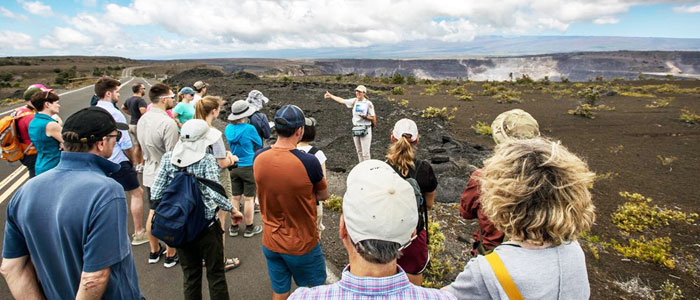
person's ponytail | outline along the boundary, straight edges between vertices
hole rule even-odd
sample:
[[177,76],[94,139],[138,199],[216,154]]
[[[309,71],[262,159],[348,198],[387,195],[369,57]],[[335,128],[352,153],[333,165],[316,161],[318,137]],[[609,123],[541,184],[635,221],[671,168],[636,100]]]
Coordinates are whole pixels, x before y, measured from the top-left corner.
[[395,142],[391,144],[388,150],[386,157],[388,163],[396,168],[401,176],[404,177],[408,176],[410,169],[414,167],[414,159],[415,155],[413,147],[409,140],[410,140],[410,135],[404,135]]
[[207,96],[196,102],[195,107],[195,118],[198,119],[206,120],[206,118],[213,110],[218,108],[221,106],[222,100],[220,97],[214,96]]

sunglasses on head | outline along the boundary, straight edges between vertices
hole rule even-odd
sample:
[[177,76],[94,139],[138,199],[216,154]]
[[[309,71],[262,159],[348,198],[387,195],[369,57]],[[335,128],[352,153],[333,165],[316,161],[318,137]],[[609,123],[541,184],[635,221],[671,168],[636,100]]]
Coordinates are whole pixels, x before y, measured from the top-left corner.
[[160,98],[168,98],[175,99],[176,97],[176,95],[174,94],[170,95],[168,95],[157,97]]

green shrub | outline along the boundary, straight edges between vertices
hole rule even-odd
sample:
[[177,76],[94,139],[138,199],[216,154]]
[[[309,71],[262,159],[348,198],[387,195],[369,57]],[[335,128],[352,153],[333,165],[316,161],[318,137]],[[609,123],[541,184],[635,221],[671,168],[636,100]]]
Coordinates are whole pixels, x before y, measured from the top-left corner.
[[444,120],[450,121],[450,120],[454,119],[456,113],[458,109],[457,107],[454,107],[448,114],[447,107],[438,108],[436,107],[429,106],[422,111],[421,116],[421,117],[426,118],[441,118]]
[[694,111],[689,110],[688,108],[685,108],[681,110],[680,120],[687,123],[694,124],[700,121],[700,115],[698,114]]
[[391,82],[394,84],[404,84],[406,81],[405,77],[401,74],[397,72],[395,72],[392,77]]
[[399,103],[400,106],[404,107],[408,107],[409,101],[405,99],[402,99]]
[[477,121],[475,125],[472,126],[472,130],[473,128],[477,134],[482,135],[486,135],[491,136],[493,133],[491,126],[485,122],[481,121]]
[[448,91],[449,94],[454,95],[460,100],[465,101],[471,101],[473,95],[466,90],[463,86],[459,86],[459,87],[452,89]]
[[655,205],[651,206],[650,204],[652,200],[638,193],[630,193],[625,191],[618,194],[627,201],[624,204],[619,206],[611,216],[611,222],[626,234],[633,232],[641,232],[648,228],[653,228],[668,224],[672,221],[685,222],[689,224],[693,223],[698,216],[696,213],[687,214],[681,211],[668,209],[662,209]]
[[405,91],[401,86],[396,86],[398,87],[394,87],[391,91],[391,94],[394,95],[404,95]]
[[680,300],[684,298],[682,291],[679,286],[678,286],[671,282],[667,279],[660,287],[660,299],[663,300]]
[[572,110],[568,110],[568,114],[580,116],[585,117],[590,119],[594,119],[597,111],[601,111],[605,110],[610,111],[614,110],[616,108],[604,105],[592,106],[588,104],[582,104],[576,106],[576,108]]
[[603,89],[601,86],[591,86],[593,87],[588,87],[577,92],[576,96],[580,99],[581,99],[583,103],[588,104],[591,106],[596,106],[599,99],[600,99],[601,93]]
[[656,96],[652,94],[648,93],[634,92],[620,92],[620,95],[628,97],[645,98],[655,98]]
[[445,237],[441,230],[440,224],[436,222],[429,222],[427,228],[430,241],[428,248],[431,259],[430,267],[425,271],[423,281],[422,283],[424,287],[435,288],[439,288],[448,284],[451,279],[449,275],[456,270],[461,270],[463,267],[463,263],[459,262],[456,263],[443,255],[445,247],[444,243]]
[[325,207],[329,209],[335,211],[343,213],[342,212],[342,208],[343,198],[339,196],[333,194],[328,198],[330,199],[325,200],[324,203]]
[[516,84],[521,85],[530,85],[534,83],[534,81],[530,76],[526,74],[522,74],[522,76],[521,77],[516,79]]
[[518,91],[510,89],[501,92],[497,94],[492,96],[492,98],[497,99],[498,104],[499,103],[505,103],[509,104],[516,103],[520,103],[522,102],[521,97],[522,93]]
[[432,85],[427,87],[426,87],[422,93],[420,94],[423,95],[427,95],[432,96],[439,92],[439,87],[438,89],[437,85]]
[[649,108],[661,108],[669,106],[670,104],[674,99],[674,97],[671,97],[667,98],[654,100],[651,104],[647,104],[646,107]]
[[417,83],[416,78],[414,75],[410,75],[406,76],[406,84],[411,85],[415,85]]
[[638,239],[630,239],[629,244],[627,245],[623,245],[614,240],[611,240],[612,248],[620,253],[625,257],[642,261],[653,262],[661,264],[671,269],[675,269],[675,262],[671,256],[671,237],[656,238],[647,242],[643,235]]

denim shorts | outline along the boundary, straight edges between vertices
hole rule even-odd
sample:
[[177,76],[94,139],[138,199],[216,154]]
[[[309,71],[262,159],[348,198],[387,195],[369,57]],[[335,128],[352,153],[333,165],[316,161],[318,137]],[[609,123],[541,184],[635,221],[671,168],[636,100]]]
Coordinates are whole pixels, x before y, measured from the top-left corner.
[[289,292],[291,288],[291,277],[293,277],[297,286],[304,287],[310,287],[323,285],[327,276],[326,271],[325,258],[319,243],[308,254],[298,255],[293,255],[274,252],[263,246],[262,247],[267,263],[268,272],[274,292],[278,294],[283,294]]

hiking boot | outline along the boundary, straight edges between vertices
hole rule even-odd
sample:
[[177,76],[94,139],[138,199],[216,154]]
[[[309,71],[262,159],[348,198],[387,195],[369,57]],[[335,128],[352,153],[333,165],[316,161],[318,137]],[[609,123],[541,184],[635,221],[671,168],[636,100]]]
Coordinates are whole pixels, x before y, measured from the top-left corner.
[[164,263],[164,267],[166,268],[170,268],[176,265],[179,261],[179,259],[177,253],[174,256],[170,257],[169,257],[166,255]]
[[229,235],[232,237],[238,236],[239,234],[239,226],[237,226],[231,225],[229,229]]
[[150,264],[154,264],[158,262],[160,258],[160,256],[164,255],[166,251],[166,250],[159,242],[159,249],[155,252],[149,252],[149,256],[148,263]]
[[247,238],[253,237],[253,236],[262,232],[262,226],[258,225],[254,225],[256,226],[246,226],[246,229],[243,236]]
[[148,236],[145,230],[140,233],[134,233],[132,236],[132,240],[131,245],[136,246],[144,244],[148,242],[149,242]]

